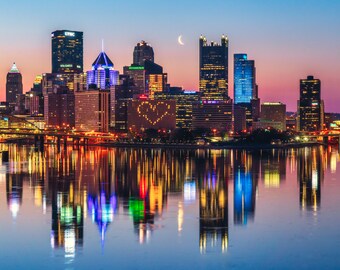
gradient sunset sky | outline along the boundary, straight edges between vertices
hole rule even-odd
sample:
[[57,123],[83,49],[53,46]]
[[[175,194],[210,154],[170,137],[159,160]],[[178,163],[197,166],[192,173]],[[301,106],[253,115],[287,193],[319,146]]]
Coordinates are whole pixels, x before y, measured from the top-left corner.
[[[295,111],[299,92],[299,79],[304,78],[308,75],[313,75],[322,80],[322,94],[327,112],[340,112],[340,0],[318,1],[314,0],[158,0],[18,0],[0,2],[0,100],[5,100],[5,77],[13,62],[15,61],[23,76],[25,93],[32,85],[35,75],[51,71],[51,47],[50,32],[59,29],[84,31],[84,70],[90,70],[91,66],[101,49],[101,40],[105,39],[105,51],[114,63],[117,70],[122,71],[122,67],[132,63],[132,54],[135,44],[141,40],[145,40],[153,46],[157,63],[163,66],[171,84],[181,86],[187,89],[198,89],[198,41],[201,34],[205,35],[209,40],[220,41],[221,34],[227,34],[230,41],[229,57],[230,81],[229,94],[233,97],[233,53],[248,53],[248,57],[255,60],[257,72],[257,79],[261,101],[280,101],[286,103],[288,110]],[[178,35],[183,35],[184,46],[180,46],[177,42]]]

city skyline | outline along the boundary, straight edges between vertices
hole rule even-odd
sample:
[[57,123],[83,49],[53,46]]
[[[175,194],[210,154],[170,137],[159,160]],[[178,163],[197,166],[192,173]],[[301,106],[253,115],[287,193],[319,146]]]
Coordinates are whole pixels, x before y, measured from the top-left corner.
[[[322,81],[322,98],[324,99],[326,112],[339,112],[337,104],[340,99],[338,88],[340,81],[340,54],[337,49],[340,44],[340,39],[332,34],[340,30],[339,1],[327,1],[326,5],[315,1],[298,1],[287,1],[283,3],[264,1],[237,1],[215,1],[211,7],[206,5],[205,1],[193,1],[165,3],[149,0],[146,8],[140,3],[125,3],[118,1],[102,1],[100,6],[93,6],[90,1],[83,1],[81,6],[76,2],[63,1],[48,3],[38,0],[31,4],[23,0],[19,0],[15,8],[7,3],[0,3],[0,9],[8,11],[0,19],[3,25],[8,25],[2,28],[0,33],[4,38],[0,48],[3,53],[0,59],[0,99],[5,101],[5,77],[14,61],[23,75],[24,93],[31,88],[36,75],[51,72],[51,46],[50,33],[56,30],[66,29],[84,32],[84,70],[90,70],[91,64],[101,50],[101,40],[105,39],[105,51],[121,74],[122,67],[130,65],[133,61],[133,49],[136,43],[144,40],[151,44],[155,53],[155,61],[163,66],[165,72],[169,74],[169,82],[173,85],[182,86],[186,89],[198,90],[199,76],[198,38],[202,34],[210,40],[218,41],[224,32],[229,38],[230,45],[229,58],[233,59],[233,53],[247,53],[250,58],[256,60],[257,80],[261,102],[272,101],[279,101],[287,104],[287,111],[296,111],[296,102],[299,97],[299,80],[311,74]],[[233,98],[233,61],[229,61],[229,93]],[[88,17],[100,10],[103,17],[94,22]],[[50,11],[57,11],[64,7],[68,7],[56,16],[50,16]],[[179,35],[183,37],[184,47],[176,41]],[[318,20],[307,14],[318,14]],[[206,11],[205,20],[202,19],[202,10]],[[38,17],[31,13],[40,11]],[[166,7],[167,13],[159,12]],[[277,16],[288,13],[281,19]],[[16,16],[20,16],[20,21],[15,20]],[[78,7],[79,12],[72,16]],[[303,10],[306,16],[300,16]],[[242,10],[241,16],[238,10]]]

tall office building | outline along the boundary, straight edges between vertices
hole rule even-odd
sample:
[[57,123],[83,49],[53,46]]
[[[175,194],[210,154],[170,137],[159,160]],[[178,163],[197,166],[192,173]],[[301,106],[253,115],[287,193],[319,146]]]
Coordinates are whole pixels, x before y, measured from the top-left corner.
[[75,93],[75,129],[82,131],[87,131],[108,132],[109,124],[109,110],[110,92],[106,90],[91,90],[89,91],[83,91]]
[[144,41],[141,41],[139,44],[138,42],[134,49],[133,56],[133,64],[135,65],[144,66],[145,59],[146,60],[153,62],[154,62],[154,53],[153,49],[149,44]]
[[307,79],[300,79],[300,99],[298,102],[298,126],[301,131],[318,131],[322,129],[323,125],[323,102],[321,99],[321,81],[318,79],[316,79],[312,76],[307,76]]
[[97,89],[110,89],[110,87],[117,84],[119,72],[115,70],[114,69],[114,64],[106,54],[103,50],[92,64],[92,69],[91,71],[87,71],[87,88],[89,88],[94,85],[95,85]]
[[6,86],[6,102],[8,102],[10,106],[11,105],[15,105],[18,96],[22,94],[23,92],[22,76],[15,63],[13,63],[13,65],[7,75]]
[[58,30],[51,33],[52,42],[52,73],[83,73],[83,32],[72,31],[66,30]]
[[235,104],[244,103],[251,103],[251,100],[257,98],[255,71],[255,64],[254,60],[248,60],[247,54],[234,54],[234,100]]
[[229,42],[227,37],[223,35],[221,39],[221,44],[214,42],[208,43],[206,37],[201,36],[199,42],[199,52],[200,78],[200,83],[199,87],[201,94],[201,98],[204,100],[225,100],[229,98],[228,93],[228,47]]

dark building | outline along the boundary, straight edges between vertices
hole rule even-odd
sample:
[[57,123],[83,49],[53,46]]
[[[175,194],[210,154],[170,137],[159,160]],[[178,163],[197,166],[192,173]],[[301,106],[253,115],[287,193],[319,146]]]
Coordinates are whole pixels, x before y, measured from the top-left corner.
[[244,131],[245,129],[246,131],[246,109],[243,107],[238,105],[234,105],[234,132],[239,133]]
[[67,129],[75,127],[75,96],[73,91],[70,91],[66,88],[58,88],[60,89],[55,89],[52,93],[48,93],[44,95],[44,115],[46,127],[51,128]]
[[307,79],[300,80],[300,99],[298,102],[298,123],[300,131],[318,131],[322,130],[324,121],[323,116],[324,113],[323,102],[321,99],[321,81],[318,79],[316,79],[312,76],[307,76]]
[[83,73],[83,32],[64,30],[58,30],[51,33],[52,42],[52,73]]
[[133,64],[135,65],[144,66],[145,59],[146,60],[153,62],[154,62],[154,53],[153,49],[149,44],[144,41],[141,41],[139,44],[138,42],[134,49],[133,56]]
[[133,80],[127,75],[119,75],[119,81],[118,85],[113,86],[110,91],[110,107],[111,105],[110,112],[110,126],[116,130],[125,132],[127,131],[128,109],[128,101],[132,99],[134,94],[133,90],[134,90]]
[[219,131],[232,131],[232,119],[233,105],[231,101],[202,101],[193,105],[192,120],[192,127],[195,129],[201,129],[199,128],[208,129],[216,129]]
[[228,46],[229,42],[227,37],[223,35],[221,39],[221,44],[214,42],[208,43],[206,37],[201,36],[199,42],[199,46],[200,84],[199,88],[201,93],[201,98],[205,100],[225,100],[229,98],[228,93]]
[[13,65],[7,75],[6,86],[6,102],[8,102],[10,106],[15,106],[18,96],[22,94],[23,92],[22,76],[15,63],[13,63]]

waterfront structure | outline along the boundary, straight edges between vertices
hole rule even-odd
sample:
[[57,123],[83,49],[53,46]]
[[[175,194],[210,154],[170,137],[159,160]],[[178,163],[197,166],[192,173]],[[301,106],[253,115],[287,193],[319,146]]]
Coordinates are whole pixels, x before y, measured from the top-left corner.
[[221,38],[221,44],[214,42],[208,43],[206,37],[201,36],[199,40],[199,76],[200,82],[199,89],[201,93],[201,98],[204,100],[225,100],[229,98],[228,91],[228,54],[229,42],[227,37],[223,35]]
[[271,127],[284,131],[286,130],[286,105],[280,102],[266,102],[261,105],[261,116],[259,122],[256,123],[256,127],[259,128],[264,128]]
[[115,70],[114,69],[114,65],[113,63],[104,51],[102,51],[95,60],[92,65],[92,69],[91,71],[87,71],[87,89],[92,88],[95,86],[97,89],[110,89],[110,87],[117,84],[118,82],[118,78],[119,72]]
[[234,100],[235,104],[244,103],[251,103],[251,100],[257,98],[256,88],[255,67],[255,60],[249,60],[247,54],[234,54]]
[[75,92],[75,126],[76,130],[85,131],[108,132],[109,128],[109,105],[110,97],[109,99],[110,92],[105,90],[88,90],[90,91]]
[[144,66],[145,59],[146,60],[153,62],[154,62],[154,53],[153,49],[147,42],[143,41],[142,40],[139,44],[138,42],[134,49],[133,56],[133,65]]
[[170,130],[175,129],[176,125],[176,102],[173,100],[154,100],[141,99],[137,100],[128,100],[128,129],[137,131],[145,129],[165,129]]
[[73,91],[68,90],[68,87],[64,88],[57,88],[52,92],[44,94],[44,115],[46,127],[50,128],[67,129],[73,128],[75,125],[75,96]]
[[59,30],[52,32],[51,36],[52,42],[52,73],[83,73],[83,32],[76,31],[62,30]]
[[183,91],[181,88],[176,90],[176,88],[170,87],[169,91],[165,92],[159,92],[155,94],[155,100],[176,100],[176,127],[183,128],[192,128],[192,118],[193,104],[197,103],[199,99],[198,92],[194,91]]
[[7,74],[6,83],[6,102],[8,102],[10,106],[14,107],[16,102],[19,95],[23,94],[22,76],[15,63],[14,62],[10,70]]
[[215,129],[221,131],[227,132],[232,131],[233,121],[233,105],[231,100],[227,101],[209,101],[205,100],[193,105],[192,120],[192,127],[195,129],[201,128],[208,129]]
[[318,79],[316,79],[312,76],[307,76],[307,79],[300,79],[300,98],[298,101],[298,130],[303,131],[319,131],[323,129],[324,115],[324,109],[323,102],[321,99],[321,81]]

